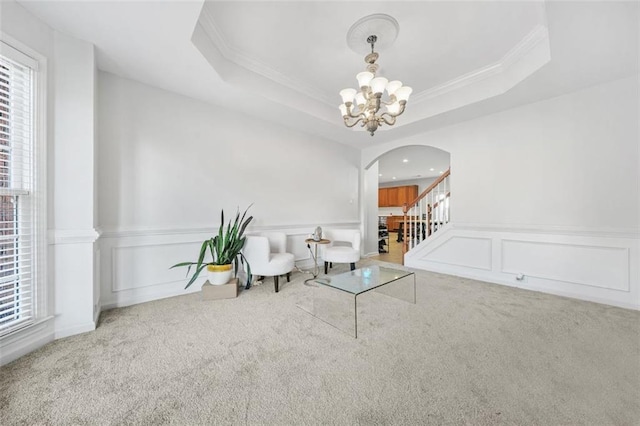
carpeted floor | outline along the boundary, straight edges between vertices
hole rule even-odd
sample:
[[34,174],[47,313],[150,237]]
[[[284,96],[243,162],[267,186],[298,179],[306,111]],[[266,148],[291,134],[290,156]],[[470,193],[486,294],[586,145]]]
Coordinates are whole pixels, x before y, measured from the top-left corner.
[[[0,369],[0,424],[267,424],[286,425],[319,424],[369,425],[398,424],[638,425],[640,421],[640,313],[596,304],[436,274],[418,271],[417,305],[377,294],[362,299],[358,340],[307,314],[296,305],[308,301],[312,288],[301,284],[309,276],[298,273],[275,295],[271,279],[234,299],[205,302],[193,294],[103,312],[97,331],[59,340]],[[346,270],[341,265],[330,274]]]

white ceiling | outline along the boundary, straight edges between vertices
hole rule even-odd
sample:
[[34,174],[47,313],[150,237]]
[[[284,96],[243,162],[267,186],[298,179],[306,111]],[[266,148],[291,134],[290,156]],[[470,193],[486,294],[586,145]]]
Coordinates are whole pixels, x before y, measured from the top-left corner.
[[[378,75],[386,76],[391,80],[400,79],[419,93],[497,61],[502,57],[538,25],[544,25],[544,2],[515,3],[487,2],[380,2],[364,9],[362,2],[305,2],[297,4],[290,2],[209,2],[206,7],[217,29],[229,48],[237,53],[291,78],[321,94],[334,108],[340,103],[339,90],[346,87],[356,87],[355,74],[365,70],[364,56],[353,52],[347,45],[346,38],[349,28],[359,19],[374,12],[392,15],[400,24],[399,35],[392,47],[380,53]],[[367,45],[365,36],[361,44]]]
[[379,182],[386,182],[401,181],[430,178],[437,177],[449,168],[450,160],[450,155],[446,152],[432,147],[424,146],[405,146],[389,152],[382,156],[378,161]]
[[[255,116],[358,148],[411,136],[431,129],[568,92],[639,72],[638,26],[640,20],[638,2],[406,2],[390,1],[364,2],[286,2],[118,1],[41,1],[19,0],[20,4],[55,29],[96,45],[99,69]],[[407,112],[397,120],[400,124],[386,131],[379,130],[374,137],[344,128],[337,109],[339,89],[355,85],[353,75],[362,70],[363,60],[346,46],[346,32],[357,19],[372,13],[388,13],[399,21],[400,33],[392,48],[380,52],[381,74],[413,86],[416,91],[407,106]],[[488,80],[496,90],[484,97],[470,97],[466,104],[451,102],[454,92],[471,88],[468,79],[455,79],[471,71]],[[505,63],[535,53],[527,73],[510,75]],[[429,90],[447,86],[447,95]],[[449,109],[435,108],[444,101],[450,103]],[[208,14],[215,26],[203,18]]]

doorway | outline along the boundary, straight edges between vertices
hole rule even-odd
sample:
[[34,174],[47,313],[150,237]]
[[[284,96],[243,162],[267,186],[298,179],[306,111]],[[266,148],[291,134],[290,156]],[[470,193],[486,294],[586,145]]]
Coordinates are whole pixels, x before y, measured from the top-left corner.
[[410,204],[450,167],[450,153],[430,146],[405,146],[389,151],[378,158],[378,255],[373,257],[378,260],[398,264],[403,264],[403,243],[402,239],[403,209],[404,204]]

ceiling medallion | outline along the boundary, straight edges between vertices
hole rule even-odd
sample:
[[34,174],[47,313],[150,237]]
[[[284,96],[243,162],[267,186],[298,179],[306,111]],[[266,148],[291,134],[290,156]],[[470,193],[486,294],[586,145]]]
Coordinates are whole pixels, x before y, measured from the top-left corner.
[[[406,103],[412,91],[410,87],[402,85],[400,81],[389,81],[383,77],[375,77],[379,66],[375,63],[379,56],[375,49],[375,45],[379,37],[387,36],[386,46],[390,46],[396,38],[398,31],[398,23],[390,16],[377,14],[363,18],[354,24],[349,31],[347,38],[347,42],[352,49],[359,52],[361,48],[363,34],[367,34],[366,43],[371,46],[371,52],[365,56],[366,70],[356,75],[360,91],[351,88],[343,89],[340,93],[343,103],[339,108],[341,112],[346,126],[350,128],[359,123],[373,136],[378,127],[384,124],[392,126],[396,123],[396,117],[404,112]],[[382,95],[386,89],[388,96],[388,101],[382,100]],[[361,43],[355,42],[359,36]]]

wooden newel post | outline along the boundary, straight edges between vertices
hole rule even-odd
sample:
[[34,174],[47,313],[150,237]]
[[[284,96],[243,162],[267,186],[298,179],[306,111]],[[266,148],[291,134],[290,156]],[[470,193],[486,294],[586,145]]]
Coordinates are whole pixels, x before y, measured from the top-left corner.
[[403,243],[402,247],[403,257],[403,265],[404,263],[404,255],[408,250],[408,230],[407,217],[408,207],[407,203],[403,203]]

